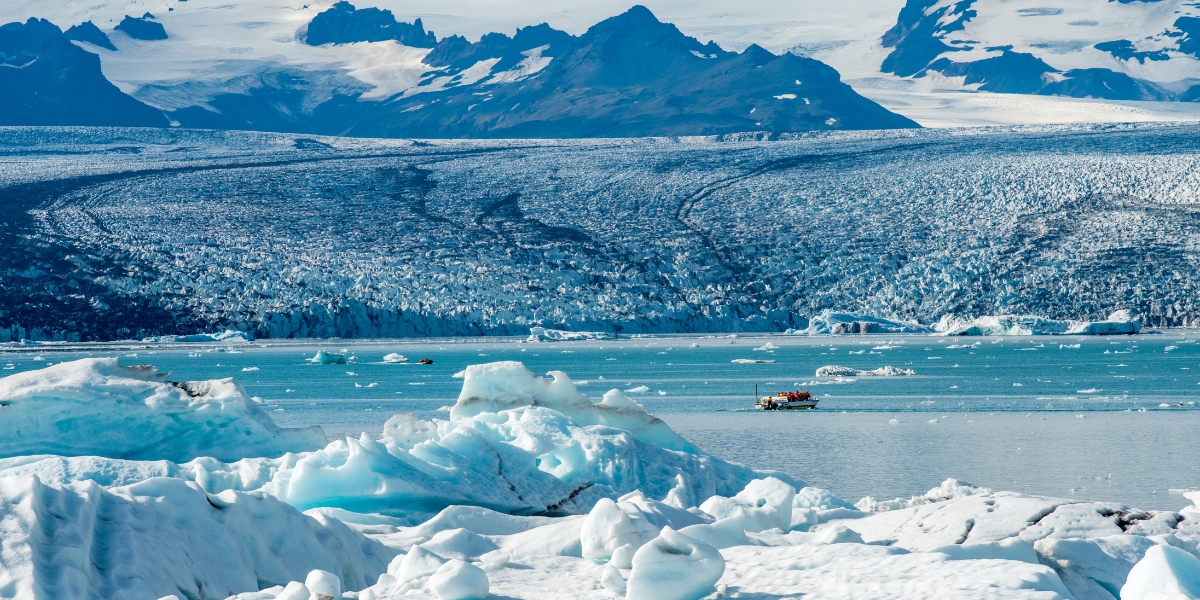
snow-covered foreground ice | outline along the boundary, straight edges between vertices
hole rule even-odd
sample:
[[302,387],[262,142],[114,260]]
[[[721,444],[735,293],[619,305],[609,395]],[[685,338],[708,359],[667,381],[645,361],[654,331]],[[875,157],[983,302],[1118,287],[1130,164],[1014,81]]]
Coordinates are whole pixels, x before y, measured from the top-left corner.
[[[951,479],[920,497],[890,500],[864,498],[855,504],[791,479],[732,465],[703,453],[616,389],[595,404],[561,371],[539,378],[518,362],[473,365],[462,372],[462,390],[447,419],[423,420],[402,412],[386,422],[383,437],[337,440],[321,450],[225,463],[206,457],[186,463],[79,456],[35,456],[0,459],[0,598],[238,598],[249,600],[343,597],[364,599],[603,598],[698,600],[705,598],[1053,598],[1147,600],[1162,592],[1194,599],[1200,558],[1200,505],[1177,511],[1144,511],[1113,503],[1084,502],[993,491]],[[28,379],[50,371],[101,380],[103,362],[79,361],[11,377]],[[74,386],[100,397],[103,387]],[[54,422],[72,427],[69,410]],[[42,393],[55,396],[51,378]]]

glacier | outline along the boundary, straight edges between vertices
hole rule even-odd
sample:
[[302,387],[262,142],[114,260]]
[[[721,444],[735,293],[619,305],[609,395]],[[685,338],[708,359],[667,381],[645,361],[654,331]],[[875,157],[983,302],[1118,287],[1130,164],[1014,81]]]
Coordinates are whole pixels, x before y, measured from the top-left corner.
[[[1057,321],[1104,322],[1114,311],[1129,310],[1142,328],[1190,326],[1200,314],[1195,273],[1196,127],[1125,125],[819,134],[788,139],[700,138],[548,142],[437,142],[341,139],[223,132],[92,129],[10,129],[0,131],[0,147],[22,160],[0,165],[0,187],[15,207],[0,227],[5,246],[23,250],[1,256],[0,341],[133,339],[195,331],[241,331],[256,339],[300,337],[393,337],[459,335],[529,335],[531,328],[614,334],[805,330],[823,314],[873,315],[932,328],[946,315],[969,321],[982,315],[1031,315]],[[832,223],[845,229],[838,237],[825,234]],[[313,241],[319,229],[330,243]]]
[[[1096,599],[1150,598],[1165,592],[1195,598],[1200,551],[1200,504],[1178,511],[1145,511],[1114,503],[1049,498],[982,488],[952,478],[919,497],[889,500],[863,499],[855,504],[782,475],[753,471],[704,454],[616,389],[593,403],[561,371],[538,377],[519,362],[471,365],[461,373],[463,387],[446,420],[425,421],[404,412],[387,421],[383,436],[339,439],[318,450],[225,462],[203,456],[182,464],[167,460],[33,454],[0,459],[0,591],[9,599],[61,598],[294,600],[316,598],[415,599],[481,598],[488,594],[519,598],[671,598],[697,600],[714,595],[924,598],[948,594],[963,598]],[[0,390],[38,389],[43,398],[99,399],[135,388],[145,398],[178,390],[149,368],[128,368],[93,358],[0,379]],[[60,406],[61,415],[80,414],[87,402]],[[206,430],[224,431],[220,422],[197,422],[191,429]],[[155,425],[156,412],[142,411],[129,415]],[[1187,492],[1189,501],[1200,503],[1200,492]]]

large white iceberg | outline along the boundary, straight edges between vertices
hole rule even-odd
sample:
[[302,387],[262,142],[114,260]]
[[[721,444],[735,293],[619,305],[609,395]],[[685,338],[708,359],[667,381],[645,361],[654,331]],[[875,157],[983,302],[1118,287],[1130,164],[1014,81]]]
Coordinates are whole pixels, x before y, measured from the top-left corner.
[[917,323],[887,319],[865,314],[853,313],[844,313],[826,309],[820,314],[811,318],[808,327],[803,330],[788,330],[788,334],[827,335],[850,334],[909,334],[930,333],[933,329]]
[[19,373],[0,380],[0,458],[42,454],[71,456],[90,455],[128,459],[184,461],[201,456],[230,460],[316,450],[328,443],[320,428],[292,429],[279,427],[233,379],[180,383],[173,382],[151,366],[122,367],[114,357],[65,362],[41,370]]
[[909,376],[915,375],[915,370],[893,367],[889,365],[871,370],[863,370],[842,366],[830,365],[818,368],[814,375],[818,377],[876,377]]
[[939,336],[1022,336],[1045,335],[1108,335],[1137,334],[1140,330],[1140,321],[1127,310],[1113,312],[1105,321],[1085,321],[1059,320],[1027,315],[1012,315],[986,316],[973,319],[964,319],[948,316],[941,319],[934,328]]

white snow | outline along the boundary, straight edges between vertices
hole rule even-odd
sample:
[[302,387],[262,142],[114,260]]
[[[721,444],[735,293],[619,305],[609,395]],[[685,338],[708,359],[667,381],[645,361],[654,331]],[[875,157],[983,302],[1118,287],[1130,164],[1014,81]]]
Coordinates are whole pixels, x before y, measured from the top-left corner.
[[327,442],[320,428],[296,429],[279,428],[241,386],[228,379],[174,384],[152,367],[123,367],[114,357],[61,363],[39,370],[11,375],[0,380],[0,457],[45,454],[70,456],[91,455],[122,459],[186,461],[202,455],[228,460],[260,456],[273,457],[323,448]]

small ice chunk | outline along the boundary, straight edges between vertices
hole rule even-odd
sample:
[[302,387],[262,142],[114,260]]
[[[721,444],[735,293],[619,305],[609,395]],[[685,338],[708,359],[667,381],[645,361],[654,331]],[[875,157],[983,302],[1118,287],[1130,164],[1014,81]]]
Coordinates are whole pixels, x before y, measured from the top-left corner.
[[639,547],[648,539],[653,537],[652,526],[646,523],[640,528],[635,525],[628,514],[624,511],[612,499],[604,498],[597,502],[583,522],[581,533],[582,554],[583,558],[594,560],[606,560],[611,558],[617,549],[628,544]]
[[490,587],[487,575],[481,568],[469,563],[456,559],[448,562],[440,567],[436,573],[430,578],[429,585],[431,591],[441,600],[482,600],[488,596]]
[[1200,597],[1200,560],[1185,551],[1166,545],[1155,545],[1147,550],[1144,557],[1132,568],[1120,593],[1121,600],[1138,600],[1167,599],[1194,600]]
[[617,548],[612,554],[612,556],[608,564],[623,569],[628,569],[632,568],[632,559],[637,549],[634,544],[630,543]]
[[443,557],[467,560],[478,558],[484,554],[500,549],[495,542],[464,528],[458,528],[439,532],[421,546]]
[[276,596],[276,600],[309,600],[312,595],[310,590],[303,584],[292,580],[281,593]]
[[650,391],[649,387],[642,385],[644,386],[639,386],[632,388],[624,390],[625,393],[645,393]]
[[679,529],[680,533],[707,543],[718,549],[723,549],[735,546],[752,545],[745,533],[740,515],[720,520],[710,524],[703,524],[693,525]]
[[495,550],[484,554],[479,557],[480,562],[489,567],[494,568],[500,568],[505,566],[510,562],[511,558],[507,553],[499,550]]
[[758,532],[776,528],[786,531],[791,527],[792,505],[796,493],[795,488],[773,477],[763,479],[753,480],[732,499],[714,495],[701,504],[700,509],[719,520],[737,516],[741,518],[745,531]]
[[601,576],[600,581],[601,586],[607,590],[620,597],[626,596],[626,583],[617,567],[610,563],[605,568]]
[[678,532],[666,526],[657,538],[642,546],[634,556],[631,575],[627,583],[626,600],[698,600],[712,593],[715,585],[725,572],[725,561],[719,551],[711,545]]
[[320,570],[312,570],[306,577],[305,585],[312,594],[317,596],[326,595],[334,599],[341,599],[341,583],[339,578],[335,575],[326,571]]
[[639,412],[644,411],[643,407],[626,396],[619,389],[612,389],[604,394],[600,405],[609,408]]
[[340,354],[330,353],[320,349],[309,361],[315,364],[346,364],[346,358],[344,354]]
[[389,565],[388,574],[392,575],[401,585],[421,577],[432,575],[448,562],[446,559],[418,545],[413,545],[405,555],[396,557]]
[[389,353],[383,357],[383,362],[390,364],[399,364],[408,362],[408,358],[400,354],[396,353]]

